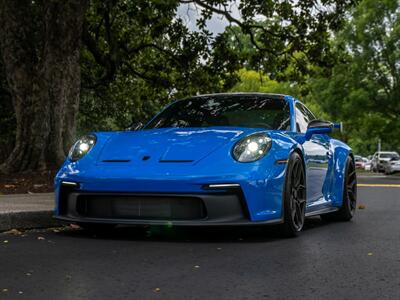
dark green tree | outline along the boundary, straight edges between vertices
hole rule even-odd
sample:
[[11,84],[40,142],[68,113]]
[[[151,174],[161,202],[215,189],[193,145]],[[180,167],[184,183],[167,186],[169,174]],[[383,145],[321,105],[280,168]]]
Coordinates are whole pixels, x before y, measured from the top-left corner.
[[[120,128],[126,125],[131,117],[146,118],[161,105],[174,97],[180,97],[190,94],[227,90],[237,82],[236,72],[242,65],[241,55],[229,47],[226,34],[214,37],[207,31],[206,22],[214,13],[222,16],[248,36],[252,45],[257,50],[250,60],[268,71],[269,76],[282,71],[299,51],[305,54],[310,61],[325,62],[329,48],[327,41],[330,31],[335,30],[342,24],[343,17],[353,0],[321,0],[317,1],[295,0],[280,1],[250,0],[237,2],[242,18],[235,18],[230,10],[233,1],[223,0],[140,0],[136,1],[108,0],[103,1],[61,0],[32,1],[24,0],[0,0],[0,51],[3,60],[8,91],[13,103],[16,123],[14,150],[0,167],[1,172],[31,170],[55,166],[61,162],[75,135],[79,104],[82,112],[79,117],[81,128]],[[199,9],[198,32],[190,32],[176,15],[177,7],[181,4],[188,4]],[[255,19],[262,18],[262,25]]]
[[308,99],[316,103],[335,120],[343,120],[345,125],[345,137],[356,151],[366,155],[374,152],[377,148],[378,138],[382,139],[384,149],[400,149],[400,143],[400,90],[400,2],[393,0],[386,0],[380,1],[364,0],[357,7],[345,28],[334,40],[338,62],[330,71],[320,69],[320,75],[309,80],[311,92]]

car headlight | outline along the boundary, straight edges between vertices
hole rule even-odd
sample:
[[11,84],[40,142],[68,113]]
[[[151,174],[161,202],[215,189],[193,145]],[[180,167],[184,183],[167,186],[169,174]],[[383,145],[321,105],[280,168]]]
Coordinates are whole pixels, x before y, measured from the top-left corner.
[[72,161],[76,161],[80,159],[84,156],[92,149],[95,144],[97,139],[95,135],[86,135],[79,139],[71,148],[69,152],[68,158]]
[[237,161],[242,162],[252,162],[258,160],[267,154],[272,144],[272,139],[265,134],[261,133],[256,133],[248,136],[236,143],[234,147],[232,152],[233,156]]

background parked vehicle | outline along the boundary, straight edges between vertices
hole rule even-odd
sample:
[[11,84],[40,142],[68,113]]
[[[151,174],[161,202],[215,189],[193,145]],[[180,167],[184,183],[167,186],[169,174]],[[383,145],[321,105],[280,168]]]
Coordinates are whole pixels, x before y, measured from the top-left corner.
[[364,169],[365,167],[365,161],[363,157],[358,155],[356,155],[354,156],[356,169]]
[[384,173],[387,175],[394,174],[392,173],[400,172],[400,156],[393,156],[390,160],[386,161],[383,163],[384,167]]
[[356,169],[360,169],[368,171],[372,170],[371,169],[371,162],[368,158],[360,156],[361,155],[355,155],[355,161]]
[[371,171],[371,160],[367,158],[363,158],[365,163],[364,166],[364,170],[367,171]]
[[393,159],[397,160],[400,159],[400,157],[398,153],[393,151],[384,151],[380,152],[376,152],[373,157],[372,160],[371,165],[373,173],[374,172],[385,172],[386,163],[392,160]]

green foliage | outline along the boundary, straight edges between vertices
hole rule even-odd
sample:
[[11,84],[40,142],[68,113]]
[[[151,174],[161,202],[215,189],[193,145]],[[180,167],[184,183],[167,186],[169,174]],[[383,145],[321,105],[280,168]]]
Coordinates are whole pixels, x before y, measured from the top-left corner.
[[[310,91],[309,86],[303,84],[317,71],[324,75],[336,62],[336,57],[332,55],[332,44],[329,40],[329,33],[337,30],[343,23],[343,17],[348,9],[354,4],[355,0],[321,0],[312,3],[308,0],[269,1],[261,0],[239,1],[240,20],[229,14],[231,0],[195,0],[191,1],[167,0],[91,0],[89,5],[83,29],[81,56],[81,98],[78,125],[79,134],[99,130],[118,130],[126,128],[132,121],[146,121],[163,106],[174,99],[202,93],[231,91],[252,91],[286,93],[301,98]],[[15,126],[10,100],[1,88],[4,84],[0,73],[0,139],[3,133],[12,134]],[[189,3],[199,8],[198,31],[192,32],[176,14],[178,6],[182,3]],[[213,14],[225,17],[231,24],[224,33],[214,36],[207,31],[206,24]],[[32,32],[43,26],[39,9],[41,1],[32,2],[35,25]],[[329,112],[329,102],[324,106],[312,97],[308,97],[312,110],[317,111],[321,108]],[[311,86],[325,85],[317,77]],[[32,35],[36,43],[43,43],[40,37]],[[312,91],[316,98],[320,91]],[[338,117],[342,116],[344,112],[338,112]]]
[[[143,0],[139,1],[93,1],[88,11],[84,36],[84,47],[82,51],[82,86],[79,131],[83,132],[91,130],[113,130],[126,128],[133,120],[145,122],[164,105],[174,99],[194,94],[221,91],[232,86],[236,81],[237,66],[231,61],[222,47],[210,47],[211,37],[207,31],[191,32],[175,14],[179,1],[154,1]],[[215,44],[223,43],[216,38]]]
[[[225,46],[239,53],[238,58],[241,64],[248,69],[252,69],[261,71],[273,79],[281,80],[298,80],[312,72],[311,66],[315,64],[324,68],[328,68],[334,65],[335,59],[331,52],[330,33],[339,30],[343,24],[345,14],[356,1],[348,0],[343,1],[327,0],[316,1],[302,0],[274,1],[254,0],[240,1],[238,7],[241,12],[242,20],[228,18],[234,26],[229,26],[224,33],[227,37]],[[228,1],[217,1],[225,10],[229,11]],[[209,2],[207,1],[193,1],[197,3]],[[198,4],[203,7],[207,5]],[[254,18],[255,14],[259,18]]]
[[400,3],[396,1],[384,1],[364,0],[356,8],[351,19],[341,33],[337,35],[335,42],[336,52],[339,61],[327,74],[326,70],[319,69],[319,76],[315,76],[308,81],[310,92],[307,98],[309,102],[317,104],[334,120],[340,120],[344,122],[346,131],[345,138],[356,152],[366,155],[376,151],[378,138],[382,138],[383,150],[395,150],[400,149],[400,122],[398,117],[400,112]]
[[297,84],[286,82],[279,82],[275,80],[271,80],[268,76],[260,72],[252,70],[240,69],[237,74],[241,80],[229,91],[236,92],[256,92],[271,93],[286,94],[294,96],[299,98],[300,92]]

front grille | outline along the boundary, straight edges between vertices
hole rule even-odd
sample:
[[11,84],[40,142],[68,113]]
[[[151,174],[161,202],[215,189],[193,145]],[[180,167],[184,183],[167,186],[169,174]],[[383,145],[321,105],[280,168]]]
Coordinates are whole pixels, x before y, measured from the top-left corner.
[[206,212],[204,204],[200,198],[183,196],[178,196],[130,195],[89,195],[81,194],[77,196],[76,209],[78,214],[85,217],[119,219],[147,219],[170,220],[191,220],[202,219],[206,217]]

